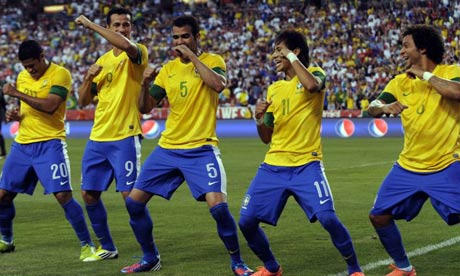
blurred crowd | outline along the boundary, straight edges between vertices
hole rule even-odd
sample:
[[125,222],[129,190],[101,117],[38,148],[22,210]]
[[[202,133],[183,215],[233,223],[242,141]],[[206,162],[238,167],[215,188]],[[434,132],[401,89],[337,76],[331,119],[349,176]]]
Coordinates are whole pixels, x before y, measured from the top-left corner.
[[365,109],[369,101],[377,96],[389,79],[404,70],[404,65],[399,58],[401,30],[408,24],[423,23],[435,25],[441,30],[446,42],[445,62],[458,64],[460,55],[460,1],[436,0],[350,1],[240,0],[209,0],[204,3],[192,2],[188,4],[178,1],[142,0],[114,0],[110,1],[78,0],[70,1],[63,11],[55,13],[44,13],[39,0],[23,1],[0,0],[2,7],[0,11],[0,80],[13,82],[22,67],[16,57],[18,46],[23,39],[36,39],[44,45],[47,57],[54,62],[63,65],[71,71],[74,82],[73,99],[87,69],[100,56],[110,48],[106,41],[93,33],[75,24],[73,20],[81,13],[97,23],[105,26],[105,16],[113,5],[120,5],[132,10],[134,28],[133,39],[147,46],[150,52],[150,65],[160,65],[171,58],[171,21],[176,15],[191,14],[199,18],[201,23],[201,46],[203,50],[221,54],[227,62],[228,86],[221,94],[221,105],[229,106],[254,104],[257,99],[262,97],[269,84],[281,77],[275,71],[270,58],[275,37],[283,29],[294,28],[304,33],[309,44],[312,65],[323,67],[327,75],[325,110],[350,109]]

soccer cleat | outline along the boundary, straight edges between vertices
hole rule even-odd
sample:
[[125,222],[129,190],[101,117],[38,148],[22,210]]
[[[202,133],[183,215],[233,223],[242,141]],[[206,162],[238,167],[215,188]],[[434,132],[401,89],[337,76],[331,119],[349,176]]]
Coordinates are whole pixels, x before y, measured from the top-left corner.
[[260,267],[256,268],[259,269],[251,275],[254,276],[282,276],[283,274],[283,272],[281,266],[280,266],[277,272],[272,272],[268,271],[265,267]]
[[393,269],[393,271],[385,276],[415,276],[417,275],[414,267],[413,266],[411,271],[404,271],[400,269],[393,264],[392,263],[389,267],[389,269]]
[[95,247],[88,244],[85,245],[81,247],[81,251],[80,260],[83,261],[87,258],[92,256],[95,252]]
[[118,258],[118,251],[116,250],[114,251],[110,251],[99,247],[93,254],[83,259],[83,262],[87,262],[98,261],[108,259],[114,259]]
[[157,259],[159,260],[155,263],[149,263],[143,260],[130,266],[125,267],[121,269],[121,272],[124,273],[134,273],[143,272],[154,271],[158,271],[161,269],[161,265],[160,258]]
[[15,249],[14,241],[9,242],[3,241],[5,240],[0,240],[0,253],[4,253],[13,252]]
[[364,276],[366,275],[362,272],[355,272],[349,275],[350,276]]
[[238,263],[232,267],[232,270],[235,276],[246,276],[253,275],[254,271],[247,266],[246,264],[242,263]]

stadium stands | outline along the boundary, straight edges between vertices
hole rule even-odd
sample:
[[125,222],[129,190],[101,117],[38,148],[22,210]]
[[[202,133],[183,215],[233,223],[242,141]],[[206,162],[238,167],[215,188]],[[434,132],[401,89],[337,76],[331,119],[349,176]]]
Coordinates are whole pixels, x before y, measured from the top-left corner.
[[[190,13],[200,18],[203,29],[201,46],[208,51],[220,53],[226,58],[228,72],[230,96],[223,97],[222,105],[240,105],[239,98],[243,98],[252,105],[271,82],[278,78],[269,61],[274,37],[279,30],[289,27],[301,30],[308,38],[311,60],[326,70],[328,78],[325,109],[360,109],[363,101],[372,100],[392,76],[404,69],[399,59],[399,38],[401,30],[406,25],[416,23],[430,23],[440,28],[446,40],[446,59],[451,63],[459,63],[460,51],[459,43],[460,33],[460,1],[435,0],[431,1],[416,0],[376,1],[303,1],[281,0],[277,1],[243,0],[224,0],[190,5],[180,1],[140,0],[120,0],[104,1],[84,0],[70,1],[63,11],[55,13],[44,13],[41,1],[22,1],[2,0],[0,31],[0,80],[13,81],[22,66],[15,58],[17,47],[22,40],[28,38],[36,39],[48,47],[49,59],[68,68],[72,72],[75,92],[87,69],[108,47],[104,40],[76,26],[73,21],[80,13],[103,24],[105,16],[111,5],[120,4],[127,7],[133,12],[134,37],[149,47],[151,65],[161,64],[170,58],[170,22],[175,15]],[[235,91],[248,92],[249,98],[235,96]]]

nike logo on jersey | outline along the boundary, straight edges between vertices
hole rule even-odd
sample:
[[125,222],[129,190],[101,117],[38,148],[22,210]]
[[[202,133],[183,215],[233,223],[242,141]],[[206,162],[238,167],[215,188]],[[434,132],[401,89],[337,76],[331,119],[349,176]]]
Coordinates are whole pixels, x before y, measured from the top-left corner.
[[326,202],[330,201],[330,198],[329,198],[325,200],[320,200],[319,204],[320,202],[320,206],[321,205],[325,204]]
[[210,181],[209,180],[208,185],[211,186],[219,182],[220,181],[214,181],[212,182]]
[[168,75],[168,78],[171,78],[175,76],[177,74],[171,74],[173,75]]
[[404,96],[408,96],[412,93],[405,91],[401,94]]
[[60,184],[62,186],[68,183],[68,181],[61,181]]
[[128,186],[133,184],[135,181],[128,181],[127,180],[126,185],[128,185]]

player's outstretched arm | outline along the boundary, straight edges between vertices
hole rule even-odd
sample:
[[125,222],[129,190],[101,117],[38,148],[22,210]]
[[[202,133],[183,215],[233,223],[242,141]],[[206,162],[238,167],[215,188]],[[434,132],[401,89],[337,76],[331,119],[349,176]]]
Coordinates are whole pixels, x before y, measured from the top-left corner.
[[98,33],[113,45],[113,46],[126,52],[131,58],[136,59],[139,54],[137,45],[126,37],[119,33],[103,27],[91,21],[83,15],[81,15],[74,20],[79,25],[81,25],[88,29],[89,29]]

